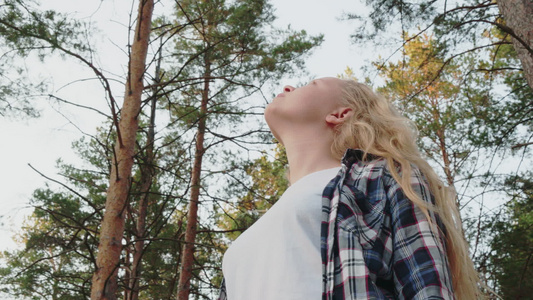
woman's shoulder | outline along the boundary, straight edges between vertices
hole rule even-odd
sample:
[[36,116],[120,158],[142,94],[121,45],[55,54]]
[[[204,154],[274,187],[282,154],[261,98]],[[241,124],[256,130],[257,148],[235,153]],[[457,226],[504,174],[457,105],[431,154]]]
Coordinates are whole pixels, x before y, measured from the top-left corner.
[[[403,173],[400,165],[395,163],[391,166],[386,158],[368,153],[358,149],[348,149],[343,159],[343,163],[346,168],[346,175],[344,184],[357,188],[366,195],[380,189],[384,190],[397,189],[401,189],[400,183],[393,177],[391,168],[394,168],[394,173],[398,174],[397,178],[401,178]],[[419,167],[414,164],[410,164],[410,175],[412,184],[423,185],[427,185],[427,182]]]
[[385,176],[389,176],[390,173],[386,159],[382,157],[368,153],[358,149],[348,149],[344,155],[342,163],[346,167],[347,179],[351,181],[362,181],[375,180]]
[[363,150],[349,149],[343,159],[343,163],[346,169],[346,172],[343,184],[345,188],[351,189],[353,193],[359,194],[363,194],[365,198],[369,197],[378,199],[381,196],[379,194],[386,189],[387,182],[389,181],[390,174],[388,168],[386,159],[381,157],[370,154],[364,155]]

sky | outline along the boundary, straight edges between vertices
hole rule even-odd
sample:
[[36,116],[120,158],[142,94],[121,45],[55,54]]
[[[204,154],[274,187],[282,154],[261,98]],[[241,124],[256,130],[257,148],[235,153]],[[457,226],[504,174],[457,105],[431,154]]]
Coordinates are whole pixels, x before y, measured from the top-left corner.
[[[13,249],[18,247],[12,238],[19,230],[24,219],[32,210],[29,201],[34,190],[48,184],[54,188],[59,187],[55,183],[48,181],[34,170],[29,165],[48,177],[62,181],[55,166],[58,159],[68,162],[75,162],[80,160],[71,149],[71,143],[86,134],[92,134],[104,118],[96,113],[64,104],[60,104],[46,97],[35,97],[34,106],[41,111],[41,117],[36,119],[0,118],[0,139],[4,145],[0,150],[0,164],[4,171],[0,173],[0,188],[2,192],[0,199],[0,250]],[[362,76],[359,70],[366,60],[376,57],[372,48],[353,45],[349,39],[356,27],[354,23],[340,20],[344,13],[358,11],[363,9],[357,0],[334,0],[330,1],[316,0],[273,0],[272,3],[278,17],[274,24],[279,27],[285,27],[289,25],[295,30],[305,29],[310,35],[324,34],[325,40],[321,47],[315,50],[307,62],[309,74],[314,77],[335,76],[343,72],[348,67],[352,67],[358,76]],[[71,17],[94,23],[97,33],[91,37],[98,52],[95,62],[109,77],[119,79],[124,74],[128,59],[124,53],[127,42],[127,25],[129,21],[129,12],[136,9],[137,1],[123,0],[90,1],[76,0],[41,0],[43,8],[49,8],[68,13]],[[36,58],[30,57],[24,61],[32,79],[46,81],[50,86],[50,92],[64,99],[80,104],[98,108],[105,113],[109,111],[102,90],[91,71],[72,59],[63,59],[54,54],[41,63]],[[296,85],[301,82],[302,78],[287,78],[283,84]],[[172,9],[159,3],[154,11]],[[121,87],[118,83],[114,86],[116,95],[122,95]]]

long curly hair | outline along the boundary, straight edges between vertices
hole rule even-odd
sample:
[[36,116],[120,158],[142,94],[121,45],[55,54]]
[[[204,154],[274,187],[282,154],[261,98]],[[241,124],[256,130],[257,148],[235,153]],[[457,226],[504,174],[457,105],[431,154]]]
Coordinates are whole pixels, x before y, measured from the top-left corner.
[[[354,80],[343,80],[343,90],[341,105],[352,108],[353,114],[350,120],[339,125],[335,130],[335,136],[332,150],[333,156],[341,158],[347,148],[357,148],[363,150],[365,154],[372,154],[386,159],[388,166],[393,177],[401,186],[405,194],[413,203],[419,207],[429,220],[429,211],[433,211],[438,214],[445,228],[446,251],[450,267],[454,291],[457,298],[467,300],[481,298],[479,290],[479,277],[469,256],[467,243],[464,237],[459,213],[456,202],[456,195],[452,187],[445,186],[433,169],[421,155],[416,144],[417,129],[415,125],[409,120],[400,114],[386,99],[375,93],[369,87]],[[422,200],[414,191],[410,183],[410,177],[412,170],[412,164],[416,165],[425,176],[435,199],[435,205]],[[436,225],[429,222],[433,230],[438,230]],[[402,172],[398,172],[397,166]]]

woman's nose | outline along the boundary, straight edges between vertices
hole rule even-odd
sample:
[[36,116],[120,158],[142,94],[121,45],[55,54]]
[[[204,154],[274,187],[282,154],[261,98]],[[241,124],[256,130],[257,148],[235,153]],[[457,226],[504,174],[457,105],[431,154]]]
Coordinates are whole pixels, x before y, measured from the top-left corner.
[[283,89],[285,93],[286,92],[291,92],[296,89],[292,86],[288,85],[286,85],[286,87],[285,85]]

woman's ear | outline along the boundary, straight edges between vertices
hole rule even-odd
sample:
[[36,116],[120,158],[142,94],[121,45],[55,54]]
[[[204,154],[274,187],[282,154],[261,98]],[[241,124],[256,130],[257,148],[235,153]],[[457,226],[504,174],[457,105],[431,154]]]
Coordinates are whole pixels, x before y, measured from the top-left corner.
[[326,116],[326,122],[329,124],[333,125],[337,125],[341,124],[347,120],[353,115],[353,111],[351,108],[347,107],[342,107],[338,108],[334,111]]

